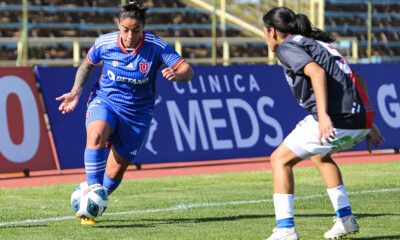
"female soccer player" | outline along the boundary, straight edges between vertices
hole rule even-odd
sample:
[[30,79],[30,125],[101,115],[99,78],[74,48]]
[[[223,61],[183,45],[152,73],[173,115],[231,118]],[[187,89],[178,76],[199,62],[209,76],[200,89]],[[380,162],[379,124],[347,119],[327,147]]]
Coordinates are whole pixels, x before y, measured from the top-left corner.
[[268,240],[280,239],[285,240],[299,239],[295,227],[293,211],[294,187],[293,166],[304,159],[310,158],[322,176],[335,211],[337,216],[334,226],[324,234],[324,238],[339,238],[350,233],[358,232],[359,227],[352,213],[349,201],[339,168],[331,158],[331,154],[340,150],[351,148],[366,137],[368,150],[371,151],[370,143],[379,146],[384,140],[379,131],[373,122],[374,111],[369,101],[366,84],[363,78],[351,69],[339,52],[328,43],[335,41],[326,32],[313,28],[307,17],[302,14],[296,14],[288,8],[281,7],[270,10],[263,16],[265,39],[270,49],[277,53],[278,58],[283,66],[285,75],[293,93],[300,105],[311,113],[301,121],[276,150],[272,153],[271,160],[273,174],[274,192],[273,196],[277,226]]
[[[102,184],[110,195],[119,185],[127,168],[139,151],[146,137],[153,116],[155,97],[155,83],[157,70],[164,64],[168,66],[162,70],[162,76],[171,81],[188,82],[194,74],[190,65],[163,40],[144,30],[147,9],[136,2],[130,2],[129,4],[122,6],[117,21],[118,27],[120,31],[102,35],[95,40],[94,44],[88,52],[87,57],[79,67],[76,74],[75,82],[71,91],[57,98],[61,103],[58,109],[64,114],[73,111],[77,104],[80,96],[95,66],[103,60],[103,72],[98,84],[91,88],[92,93],[89,99],[86,118],[86,126],[87,138],[84,159],[87,181]],[[106,143],[111,143],[111,149],[107,161],[105,154]],[[82,223],[94,223],[93,219],[82,219]]]

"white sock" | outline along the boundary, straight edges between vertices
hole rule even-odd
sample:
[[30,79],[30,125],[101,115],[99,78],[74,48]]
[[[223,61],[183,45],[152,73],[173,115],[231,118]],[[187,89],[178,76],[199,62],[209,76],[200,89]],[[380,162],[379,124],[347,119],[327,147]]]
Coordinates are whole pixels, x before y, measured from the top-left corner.
[[350,204],[346,191],[344,184],[339,186],[334,188],[328,188],[327,191],[333,206],[335,211],[337,211],[339,210],[350,206]]
[[278,194],[274,193],[273,196],[275,212],[276,220],[286,219],[289,218],[293,218],[294,216],[293,211],[293,207],[294,195],[292,194]]

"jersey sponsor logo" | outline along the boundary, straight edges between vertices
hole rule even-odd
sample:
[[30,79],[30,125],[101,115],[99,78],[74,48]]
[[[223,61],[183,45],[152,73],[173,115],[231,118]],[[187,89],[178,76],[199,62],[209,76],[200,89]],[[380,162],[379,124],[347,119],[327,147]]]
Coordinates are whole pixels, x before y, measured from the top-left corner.
[[122,82],[136,84],[134,85],[138,84],[138,85],[147,83],[148,81],[149,83],[149,78],[140,79],[136,79],[127,77],[120,76],[116,76],[112,71],[108,70],[107,72],[107,76],[108,76],[110,80],[118,82]]
[[144,73],[147,72],[148,72],[149,68],[149,64],[147,61],[146,63],[142,63],[138,64],[140,65],[140,71]]
[[116,47],[116,44],[109,44],[107,45],[102,47],[102,50],[108,50]]

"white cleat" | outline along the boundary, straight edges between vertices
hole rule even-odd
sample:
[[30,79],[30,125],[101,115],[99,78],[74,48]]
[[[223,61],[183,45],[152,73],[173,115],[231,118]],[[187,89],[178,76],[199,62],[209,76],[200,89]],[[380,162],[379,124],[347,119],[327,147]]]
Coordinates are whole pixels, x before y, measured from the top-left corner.
[[298,234],[294,226],[290,228],[274,228],[273,230],[273,234],[266,240],[298,240],[299,238]]
[[354,216],[355,215],[349,215],[342,218],[340,218],[334,217],[334,221],[335,223],[333,227],[328,231],[324,234],[324,238],[329,239],[339,239],[349,234],[354,234],[358,232],[359,230],[359,226]]

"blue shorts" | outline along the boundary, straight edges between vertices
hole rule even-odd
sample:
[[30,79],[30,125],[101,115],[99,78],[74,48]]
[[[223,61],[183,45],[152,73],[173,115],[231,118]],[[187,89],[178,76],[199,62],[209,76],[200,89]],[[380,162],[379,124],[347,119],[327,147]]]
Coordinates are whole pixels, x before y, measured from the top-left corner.
[[142,146],[148,133],[149,126],[143,126],[142,123],[138,124],[133,120],[128,118],[122,114],[117,111],[112,105],[102,98],[98,96],[94,96],[89,99],[87,111],[86,116],[86,128],[90,122],[97,120],[103,120],[107,122],[110,126],[112,130],[112,134],[108,140],[118,153],[124,158],[130,161],[134,160],[134,159]]

